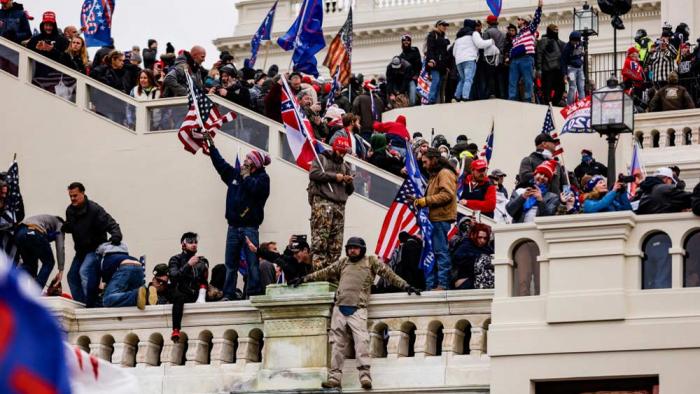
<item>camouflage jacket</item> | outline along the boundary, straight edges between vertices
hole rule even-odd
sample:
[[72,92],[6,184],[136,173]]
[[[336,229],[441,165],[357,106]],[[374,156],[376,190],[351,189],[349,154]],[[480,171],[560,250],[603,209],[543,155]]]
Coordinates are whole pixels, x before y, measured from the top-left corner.
[[[343,257],[331,265],[321,270],[309,274],[304,277],[305,282],[328,280],[337,279],[339,283],[338,290],[336,294],[336,305],[349,305],[343,302],[349,300],[359,308],[366,308],[369,302],[369,298],[371,293],[371,288],[376,274],[388,280],[392,285],[402,289],[408,285],[407,282],[393,272],[388,265],[383,263],[375,256],[365,256],[363,259],[355,263],[351,262],[348,257]],[[357,276],[358,272],[362,272],[359,281]]]

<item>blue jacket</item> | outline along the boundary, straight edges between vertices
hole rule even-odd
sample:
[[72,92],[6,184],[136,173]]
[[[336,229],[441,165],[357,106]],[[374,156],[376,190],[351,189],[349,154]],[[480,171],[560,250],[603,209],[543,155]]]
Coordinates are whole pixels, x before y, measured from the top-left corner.
[[226,211],[225,216],[229,225],[235,227],[259,227],[264,219],[264,207],[270,193],[270,179],[264,168],[258,169],[245,179],[241,176],[240,168],[235,168],[225,161],[219,152],[215,147],[211,147],[211,159],[214,166],[223,181],[227,186]]
[[561,65],[562,73],[566,75],[567,73],[568,67],[581,68],[584,62],[584,55],[583,48],[582,44],[574,45],[569,41],[564,47],[561,58]]
[[586,199],[583,205],[583,212],[587,213],[610,212],[632,210],[626,191],[621,192],[609,191],[602,199],[598,200]]
[[4,10],[0,9],[0,36],[1,36],[15,42],[19,43],[32,37],[32,34],[29,22],[25,14],[23,6],[20,4],[14,3],[12,7],[8,10]]

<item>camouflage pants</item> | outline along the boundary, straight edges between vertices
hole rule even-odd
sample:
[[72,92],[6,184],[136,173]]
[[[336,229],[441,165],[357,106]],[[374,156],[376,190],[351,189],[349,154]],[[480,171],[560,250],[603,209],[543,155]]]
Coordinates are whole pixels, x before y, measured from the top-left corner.
[[340,204],[326,200],[318,196],[314,196],[312,201],[311,210],[311,245],[312,263],[315,271],[327,266],[338,260],[341,254],[342,248],[344,224],[344,204]]

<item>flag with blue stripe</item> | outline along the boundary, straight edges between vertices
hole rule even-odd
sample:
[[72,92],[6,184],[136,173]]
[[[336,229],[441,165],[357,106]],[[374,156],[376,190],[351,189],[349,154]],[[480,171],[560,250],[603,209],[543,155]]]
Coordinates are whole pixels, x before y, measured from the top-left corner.
[[248,65],[250,68],[254,68],[261,41],[270,41],[270,35],[272,30],[274,17],[276,8],[278,2],[276,0],[272,7],[268,12],[265,18],[251,40],[251,56],[248,62]]
[[115,0],[85,0],[82,7],[81,14],[81,25],[84,35],[86,47],[97,47],[112,45],[111,30],[112,19],[115,5]]
[[322,28],[323,20],[323,4],[322,0],[304,0],[301,6],[300,13],[288,31],[282,36],[277,41],[280,47],[287,51],[294,49],[292,60],[294,66],[294,70],[300,72],[318,77],[317,62],[315,55],[326,46]]
[[[433,251],[432,238],[433,226],[428,217],[429,209],[427,207],[418,209],[414,207],[417,221],[421,229],[424,245],[421,257],[421,266],[426,277],[433,272],[435,261],[435,257]],[[411,183],[412,188],[416,191],[415,198],[421,198],[425,196],[427,185],[420,172],[414,155],[410,154],[411,150],[410,144],[407,141],[406,146],[407,152],[406,159],[407,181]]]

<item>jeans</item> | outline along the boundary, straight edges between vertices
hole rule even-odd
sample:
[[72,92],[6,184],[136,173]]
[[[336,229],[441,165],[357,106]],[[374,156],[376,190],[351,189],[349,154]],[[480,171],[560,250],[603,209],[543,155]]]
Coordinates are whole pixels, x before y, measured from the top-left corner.
[[575,97],[576,92],[578,91],[578,99],[580,100],[585,97],[585,78],[583,68],[575,68],[569,66],[567,70],[569,85],[567,100],[567,104],[572,104],[576,100]]
[[144,281],[145,277],[143,268],[139,266],[129,265],[122,265],[117,270],[112,277],[104,291],[103,304],[106,307],[118,307],[135,306],[137,301],[138,289],[144,286]]
[[89,307],[94,306],[97,298],[97,290],[99,286],[99,260],[94,251],[86,254],[76,254],[72,262],[67,276],[68,282],[73,299],[79,302],[85,303]]
[[431,84],[429,94],[429,104],[434,104],[438,102],[440,94],[441,88],[441,73],[437,70],[434,69],[430,71],[431,80]]
[[521,78],[523,80],[524,86],[523,102],[530,102],[531,100],[533,89],[533,79],[534,57],[527,55],[518,58],[512,59],[510,66],[509,83],[509,100],[518,100],[518,84]]
[[471,92],[472,85],[476,71],[476,61],[466,61],[458,64],[457,69],[460,78],[456,89],[455,96],[456,99],[467,100],[471,98],[470,92]]
[[416,104],[417,100],[417,94],[416,81],[412,79],[409,83],[409,102],[410,106],[414,106]]
[[259,238],[258,228],[254,227],[237,227],[229,226],[227,234],[225,255],[226,277],[223,292],[225,298],[232,300],[235,298],[235,294],[241,257],[243,255],[247,264],[247,271],[246,290],[247,296],[261,294],[259,264],[256,254],[250,251],[246,244],[246,236],[257,246],[259,245]]
[[432,238],[432,244],[435,261],[435,266],[430,274],[426,276],[426,289],[431,290],[438,286],[447,289],[449,288],[450,278],[451,263],[448,251],[447,235],[451,226],[450,222],[431,222],[433,227]]
[[[20,225],[15,234],[15,242],[22,258],[23,263],[22,268],[35,278],[42,289],[44,288],[53,269],[55,262],[52,250],[49,241],[45,235],[30,229],[26,226]],[[41,268],[37,274],[39,260],[42,263]]]

